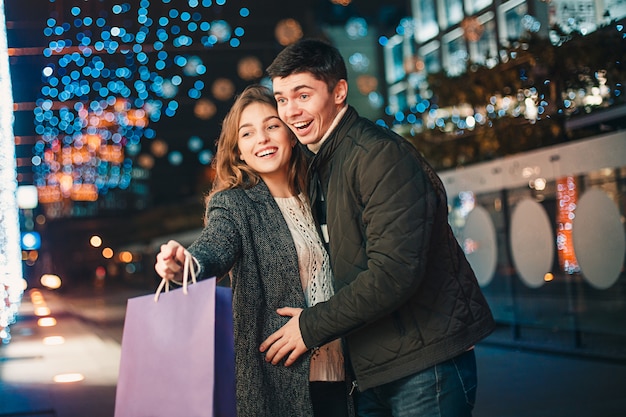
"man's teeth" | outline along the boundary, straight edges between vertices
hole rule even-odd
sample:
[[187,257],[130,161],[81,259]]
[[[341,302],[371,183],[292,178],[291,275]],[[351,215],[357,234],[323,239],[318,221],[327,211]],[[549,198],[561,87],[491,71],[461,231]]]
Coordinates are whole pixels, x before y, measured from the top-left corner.
[[298,129],[301,129],[306,127],[311,123],[309,122],[297,122],[299,123],[294,123],[293,126]]

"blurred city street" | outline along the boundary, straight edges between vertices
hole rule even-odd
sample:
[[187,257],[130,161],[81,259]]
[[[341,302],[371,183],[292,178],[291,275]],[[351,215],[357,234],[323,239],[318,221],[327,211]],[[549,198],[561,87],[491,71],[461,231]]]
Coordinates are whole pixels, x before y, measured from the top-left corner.
[[[320,38],[335,46],[344,58],[347,103],[380,128],[392,130],[412,144],[438,174],[446,191],[450,225],[474,272],[499,328],[476,347],[479,378],[475,417],[626,417],[626,28],[626,0],[369,0],[232,1],[224,0],[0,0],[0,190],[0,417],[113,417],[127,299],[156,290],[155,256],[159,246],[172,238],[187,247],[198,237],[205,223],[206,201],[221,170],[217,146],[225,117],[239,94],[251,84],[274,85],[266,70],[284,47],[304,38]],[[372,248],[371,236],[366,179],[394,174],[369,163],[359,165],[358,193],[364,206],[362,218],[353,217]],[[316,119],[302,105],[300,123]],[[383,221],[401,219],[394,208]],[[345,123],[334,119],[331,130]]]
[[[114,288],[99,288],[91,287],[62,293],[40,290],[25,292],[17,322],[11,327],[12,341],[0,348],[0,416],[113,417],[116,383],[120,354],[120,347],[126,301],[130,297],[146,294],[150,290],[121,287]],[[623,385],[626,380],[626,365],[622,362],[601,361],[575,356],[516,349],[489,340],[476,347],[479,370],[479,388],[474,417],[526,417],[530,416],[571,417],[621,417],[626,415],[626,398]],[[35,314],[42,307],[50,309],[50,314],[44,317],[56,318],[56,326],[38,327],[39,316]],[[70,382],[55,382],[55,378],[69,378]],[[80,380],[71,382],[77,374]]]

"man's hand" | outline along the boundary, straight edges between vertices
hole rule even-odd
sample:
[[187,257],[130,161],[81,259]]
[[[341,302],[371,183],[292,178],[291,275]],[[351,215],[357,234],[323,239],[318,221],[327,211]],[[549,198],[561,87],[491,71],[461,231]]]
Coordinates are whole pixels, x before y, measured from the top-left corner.
[[285,366],[290,366],[303,354],[308,350],[303,341],[299,326],[299,317],[302,311],[301,308],[284,307],[277,310],[277,313],[282,316],[290,316],[291,318],[286,324],[277,331],[271,335],[260,345],[260,352],[266,352],[265,360],[275,365],[279,363],[285,356],[289,355],[285,362]]

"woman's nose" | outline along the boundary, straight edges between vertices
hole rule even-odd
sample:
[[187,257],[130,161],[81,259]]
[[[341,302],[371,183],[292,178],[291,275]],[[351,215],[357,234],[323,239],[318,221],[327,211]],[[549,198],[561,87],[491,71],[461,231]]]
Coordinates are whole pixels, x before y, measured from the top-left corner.
[[258,136],[257,138],[257,142],[260,143],[264,143],[268,141],[269,139],[269,133],[264,130],[262,130]]

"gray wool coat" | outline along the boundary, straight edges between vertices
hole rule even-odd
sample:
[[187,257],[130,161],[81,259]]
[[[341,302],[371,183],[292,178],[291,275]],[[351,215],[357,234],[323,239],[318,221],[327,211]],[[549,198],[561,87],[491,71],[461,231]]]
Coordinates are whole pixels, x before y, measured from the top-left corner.
[[233,312],[235,350],[237,417],[313,417],[309,389],[309,378],[310,355],[305,355],[292,366],[267,364],[259,348],[262,341],[287,322],[289,318],[279,316],[275,309],[286,306],[306,308],[299,274],[297,254],[289,229],[277,204],[264,182],[249,189],[233,189],[219,192],[211,198],[207,207],[207,223],[200,236],[188,249],[201,265],[200,277],[223,276],[232,270]]

